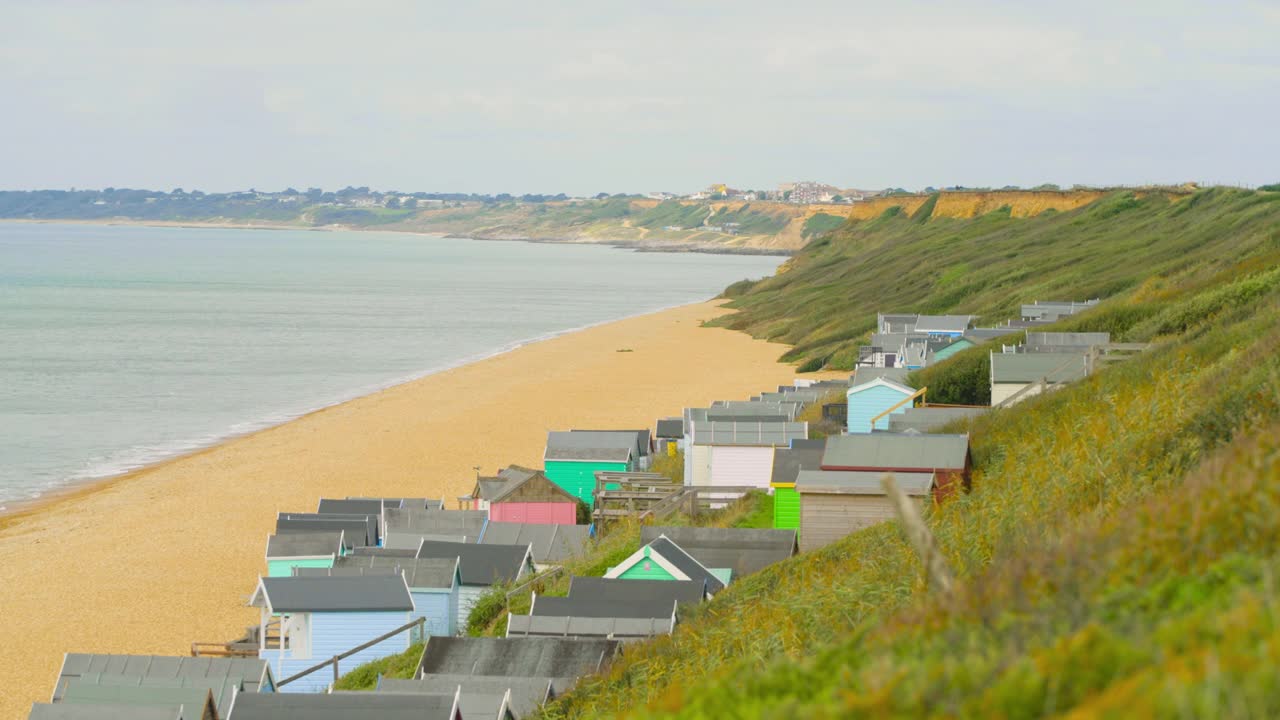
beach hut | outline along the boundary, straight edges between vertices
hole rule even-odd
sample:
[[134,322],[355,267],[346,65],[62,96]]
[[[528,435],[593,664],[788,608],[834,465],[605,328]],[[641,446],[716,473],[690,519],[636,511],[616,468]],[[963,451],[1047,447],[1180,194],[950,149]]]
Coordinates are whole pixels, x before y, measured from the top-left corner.
[[637,454],[638,441],[636,432],[564,432],[550,431],[544,453],[544,475],[569,494],[590,506],[594,503],[595,473],[600,471],[613,472],[626,472],[640,469]]
[[673,418],[665,418],[657,420],[655,433],[657,454],[672,457],[681,449],[685,433],[684,428],[684,422],[682,418],[675,417]]
[[[413,598],[403,575],[261,578],[249,604],[260,609],[259,657],[271,665],[277,678],[285,678],[367,642],[410,622],[414,611]],[[403,651],[410,645],[407,631],[360,651],[343,660],[349,668]],[[281,688],[287,692],[317,692],[326,688],[333,675],[318,671]],[[274,617],[281,623],[277,639],[270,637],[265,628]]]
[[332,531],[343,531],[346,544],[351,547],[371,546],[380,545],[379,520],[377,515],[349,514],[285,513],[278,513],[276,524],[276,534],[304,532],[309,533]]
[[556,525],[500,522],[490,522],[486,526],[479,543],[489,545],[528,546],[531,550],[535,566],[539,572],[552,566],[561,565],[568,560],[583,554],[590,539],[590,525]]
[[[285,694],[254,696],[238,703],[231,720],[380,720],[464,720],[457,691],[452,693],[430,694],[423,693],[405,694],[358,692],[329,693],[309,695]],[[466,716],[466,720],[472,720],[472,716]]]
[[775,450],[770,482],[774,497],[773,527],[779,529],[789,529],[794,530],[799,528],[799,497],[795,490],[795,480],[801,468],[816,469],[821,466],[821,457],[825,447],[825,439],[805,440],[793,440],[790,447]]
[[879,478],[888,473],[927,473],[933,477],[931,488],[934,499],[940,501],[952,494],[969,488],[971,465],[968,434],[885,433],[864,434],[828,437],[821,468],[825,471],[862,471],[876,473]]
[[247,693],[275,692],[275,679],[267,662],[257,658],[240,658],[66,653],[52,695],[53,704],[61,703],[67,699],[68,687],[82,681],[100,685],[106,680],[110,684],[143,687],[159,686],[206,690],[210,692],[216,709],[222,717],[228,714],[237,696]]
[[458,691],[465,718],[472,698],[500,697],[505,696],[509,699],[509,709],[514,720],[522,720],[533,715],[540,707],[550,702],[556,697],[549,677],[535,678],[496,676],[434,674],[425,677],[409,679],[397,679],[380,676],[375,691],[386,693],[413,693],[446,694]]
[[268,537],[266,552],[266,559],[269,577],[287,577],[293,575],[293,569],[298,567],[317,568],[325,568],[332,567],[336,558],[340,557],[345,553],[344,536],[343,530],[323,532],[303,532],[276,534]]
[[207,717],[216,720],[216,716],[210,716],[208,707],[188,709],[183,705],[162,704],[153,706],[130,704],[98,704],[35,703],[27,716],[28,720],[202,720]]
[[547,637],[581,639],[602,638],[624,641],[638,641],[672,633],[678,619],[673,607],[667,617],[651,618],[600,617],[560,617],[511,614],[508,618],[506,638],[529,637]]
[[924,334],[934,337],[961,337],[973,322],[973,316],[963,315],[918,315],[911,332]]
[[686,483],[701,486],[745,486],[766,489],[770,486],[775,449],[789,447],[792,441],[807,438],[808,426],[807,422],[730,422],[708,421],[693,423],[690,452],[686,456]]
[[551,481],[541,471],[518,468],[505,469],[498,477],[478,479],[473,494],[475,509],[488,511],[488,521],[521,523],[574,525],[577,521],[578,498]]
[[536,572],[530,545],[496,545],[434,541],[423,541],[416,554],[417,558],[459,559],[460,580],[455,626],[459,632],[465,631],[471,609],[478,598],[496,584],[516,582]]
[[1087,376],[1087,358],[1084,352],[1000,353],[992,351],[990,358],[991,403],[993,407],[1009,405],[1011,399],[1016,402],[1038,394],[1043,390],[1051,390]]
[[385,512],[387,535],[384,547],[416,547],[418,539],[425,537],[435,540],[448,539],[452,541],[476,542],[483,532],[488,519],[488,510],[449,510],[389,509]]
[[[807,551],[822,547],[859,529],[894,519],[896,512],[892,503],[885,494],[881,482],[884,472],[802,470],[797,477],[796,488],[801,500],[800,550]],[[894,472],[893,477],[904,493],[923,507],[929,501],[933,488],[934,475],[930,472]]]
[[[849,433],[870,433],[874,429],[887,429],[889,420],[887,416],[881,417],[886,411],[895,408],[892,412],[901,412],[911,406],[911,399],[917,391],[897,381],[891,380],[886,377],[877,377],[866,382],[852,386],[847,392],[847,429]],[[872,420],[879,417],[873,428]]]
[[69,683],[60,702],[34,705],[29,717],[53,719],[62,718],[81,718],[133,720],[140,718],[180,718],[184,720],[220,720],[211,690],[204,687],[173,686],[154,683],[136,684],[127,678],[104,676],[87,676]]
[[568,595],[562,597],[534,595],[530,609],[532,615],[559,617],[620,617],[643,618],[666,617],[673,606],[687,607],[699,604],[708,598],[706,581],[682,580],[626,579],[575,576],[571,578]]
[[432,638],[427,642],[417,673],[418,679],[439,675],[460,676],[489,676],[535,678],[549,678],[555,694],[560,695],[570,690],[582,676],[598,673],[606,669],[619,652],[620,642],[607,639],[519,638],[462,637],[445,638]]
[[[338,558],[333,570],[356,569],[402,573],[413,599],[414,606],[413,617],[422,617],[427,621],[423,629],[426,635],[453,635],[458,632],[457,613],[461,585],[460,562],[458,558],[409,558],[372,555],[354,556]],[[421,640],[421,635],[414,630],[413,641]]]
[[757,572],[765,567],[792,557],[798,552],[797,532],[790,529],[762,529],[661,526],[644,526],[641,531],[641,542],[648,542],[665,535],[707,568],[730,568],[735,580]]
[[609,579],[683,581],[705,582],[708,595],[713,595],[730,582],[732,574],[731,568],[708,569],[664,535],[642,546],[642,547],[617,565],[608,569],[603,577]]

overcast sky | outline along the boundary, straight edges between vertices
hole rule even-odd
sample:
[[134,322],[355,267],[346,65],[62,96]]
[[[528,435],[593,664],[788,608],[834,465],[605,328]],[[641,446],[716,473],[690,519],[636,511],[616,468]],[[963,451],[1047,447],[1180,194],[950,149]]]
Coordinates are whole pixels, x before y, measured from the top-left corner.
[[772,187],[782,180],[812,179],[855,188],[1202,181],[1255,184],[1280,180],[1280,2],[892,2],[666,1],[407,2],[299,0],[131,1],[0,0],[0,188],[134,187],[217,190],[361,186],[408,191],[592,193],[694,190],[716,181],[742,188]]

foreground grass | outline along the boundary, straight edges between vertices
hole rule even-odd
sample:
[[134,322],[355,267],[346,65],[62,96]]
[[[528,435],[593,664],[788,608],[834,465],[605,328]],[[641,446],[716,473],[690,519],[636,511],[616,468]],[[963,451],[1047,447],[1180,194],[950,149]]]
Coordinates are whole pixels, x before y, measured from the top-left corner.
[[[1233,257],[1183,265],[1166,276],[1147,278],[1128,295],[1073,323],[1109,323],[1156,343],[1150,352],[1063,389],[981,417],[973,424],[974,491],[931,512],[928,521],[961,581],[952,597],[929,593],[918,562],[894,524],[879,525],[741,580],[689,615],[673,636],[631,647],[606,675],[589,679],[544,711],[544,717],[1028,717],[1073,712],[1080,717],[1269,717],[1280,711],[1275,583],[1280,516],[1280,295],[1273,278],[1280,256],[1273,244],[1261,243]],[[964,381],[959,356],[939,365],[929,387]],[[1241,210],[1239,243],[1250,234],[1248,204]]]

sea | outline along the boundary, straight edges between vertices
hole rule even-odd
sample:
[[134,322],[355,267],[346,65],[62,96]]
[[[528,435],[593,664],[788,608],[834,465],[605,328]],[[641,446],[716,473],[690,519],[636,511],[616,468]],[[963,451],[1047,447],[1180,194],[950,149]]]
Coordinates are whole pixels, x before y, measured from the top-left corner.
[[781,257],[641,252],[599,245],[483,241],[386,232],[278,230],[0,223],[0,510],[71,484],[116,475],[396,384],[581,328],[713,297],[733,281],[772,275]]

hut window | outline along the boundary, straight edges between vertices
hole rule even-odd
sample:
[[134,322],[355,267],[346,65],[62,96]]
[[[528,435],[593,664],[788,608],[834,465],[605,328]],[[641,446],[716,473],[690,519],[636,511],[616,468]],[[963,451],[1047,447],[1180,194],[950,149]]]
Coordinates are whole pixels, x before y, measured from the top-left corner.
[[643,568],[646,572],[651,570],[651,563],[647,558],[644,562]]

